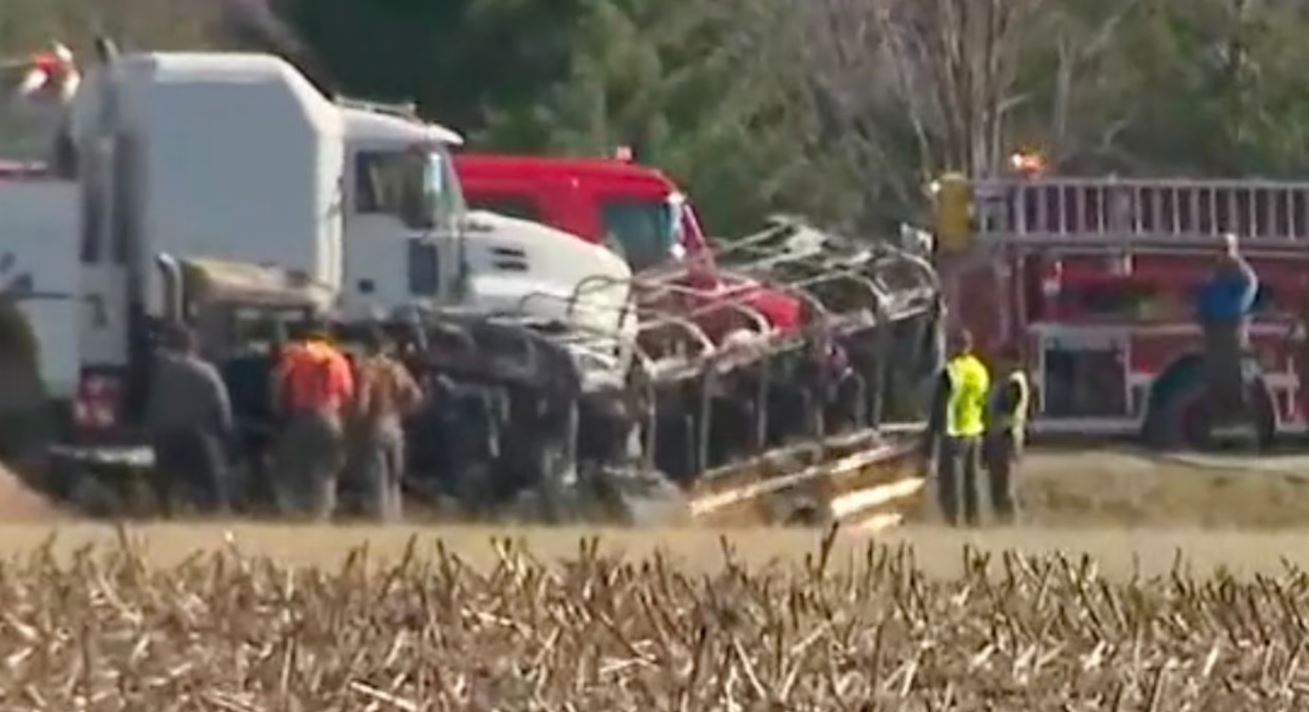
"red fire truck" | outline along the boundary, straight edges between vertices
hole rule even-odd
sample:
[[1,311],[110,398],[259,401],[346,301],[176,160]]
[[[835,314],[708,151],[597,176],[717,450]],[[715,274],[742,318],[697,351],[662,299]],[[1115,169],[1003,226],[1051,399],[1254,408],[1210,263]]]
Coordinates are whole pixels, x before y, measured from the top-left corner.
[[[1205,444],[1222,420],[1206,410],[1201,369],[1202,335],[1194,316],[1195,295],[1221,255],[1226,233],[1239,236],[1242,253],[1261,278],[1247,369],[1251,385],[1254,431],[1263,445],[1277,435],[1304,432],[1306,407],[1300,385],[1304,365],[1302,328],[1309,275],[1309,184],[1258,181],[1085,179],[1042,176],[963,183],[959,178],[952,188],[938,192],[939,254],[955,316],[975,333],[984,352],[1006,344],[1022,344],[1034,380],[1034,430],[1052,434],[1141,435],[1159,447]],[[951,212],[970,216],[952,236]]]
[[542,223],[605,246],[624,257],[634,272],[646,278],[685,267],[702,314],[696,319],[715,341],[729,332],[734,321],[731,310],[703,311],[706,306],[738,300],[762,315],[772,329],[788,333],[800,325],[801,304],[794,296],[718,268],[694,207],[672,180],[657,169],[622,159],[464,153],[455,155],[455,167],[469,206]]
[[636,272],[661,264],[674,255],[692,255],[707,252],[708,246],[696,213],[675,184],[658,170],[619,159],[461,153],[455,156],[455,166],[470,206],[551,225],[596,243],[604,243],[627,258]]

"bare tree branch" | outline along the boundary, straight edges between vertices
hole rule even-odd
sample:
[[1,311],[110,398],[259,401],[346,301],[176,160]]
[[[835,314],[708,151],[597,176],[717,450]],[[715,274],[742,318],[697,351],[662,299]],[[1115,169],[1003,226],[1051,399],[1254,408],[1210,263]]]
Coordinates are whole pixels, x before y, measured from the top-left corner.
[[809,18],[810,70],[841,99],[837,104],[847,115],[845,124],[852,127],[859,117],[895,115],[887,107],[896,107],[917,143],[920,176],[944,169],[959,170],[974,175],[992,175],[1002,169],[1007,144],[1006,115],[1010,107],[1022,42],[1016,30],[1045,0],[810,0],[804,4]]

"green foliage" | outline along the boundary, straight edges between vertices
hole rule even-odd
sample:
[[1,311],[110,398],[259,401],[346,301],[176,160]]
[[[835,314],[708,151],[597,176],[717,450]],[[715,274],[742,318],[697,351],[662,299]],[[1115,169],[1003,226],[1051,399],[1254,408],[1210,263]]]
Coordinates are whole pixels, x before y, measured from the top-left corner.
[[[1298,37],[1307,12],[1305,4],[1222,0],[1064,0],[1046,3],[1045,17],[1050,31],[1029,46],[1023,84],[1036,98],[1026,108],[1023,131],[1055,146],[1061,169],[1093,172],[1112,170],[1133,174],[1242,175],[1291,175],[1303,170],[1309,157],[1302,120],[1309,92],[1297,76],[1309,56],[1309,50]],[[1076,54],[1066,131],[1058,131],[1054,107],[1061,43],[1067,55]]]
[[[104,35],[114,38],[123,48],[174,49],[199,49],[230,44],[225,3],[188,0],[0,0],[0,65],[49,48],[57,40],[82,53],[89,52],[95,37]],[[0,158],[43,159],[49,147],[42,140],[48,133],[33,125],[34,120],[9,105],[9,88],[18,81],[19,71],[0,69]]]
[[[1301,79],[1309,51],[1301,37],[1309,12],[1306,3],[1245,0],[800,0],[7,0],[0,2],[0,54],[28,53],[57,37],[84,52],[96,32],[109,32],[127,47],[176,48],[253,45],[286,54],[328,90],[378,100],[415,101],[426,116],[464,131],[473,149],[606,155],[623,143],[635,147],[641,160],[664,169],[689,190],[714,233],[735,234],[754,228],[771,211],[799,212],[874,234],[921,211],[921,186],[946,163],[961,160],[986,170],[1008,146],[1035,145],[1048,152],[1057,170],[1080,173],[1296,176],[1309,162],[1309,87]],[[1001,33],[979,32],[988,7],[1003,7],[1019,19]],[[980,63],[961,57],[933,63],[939,47],[984,53]],[[1015,70],[981,75],[1010,58]]]
[[200,49],[224,43],[223,24],[225,4],[222,0],[199,2],[192,0],[4,0],[0,5],[0,58],[47,48],[55,38],[75,48],[88,48],[95,36],[103,34],[114,37],[123,47],[161,49]]
[[766,40],[784,29],[777,24],[786,18],[771,11],[767,0],[723,0],[713,3],[685,0],[658,3],[631,1],[594,4],[579,20],[574,49],[576,54],[568,75],[545,91],[537,104],[520,109],[490,113],[486,129],[475,136],[480,144],[588,155],[610,155],[618,145],[633,145],[640,160],[666,170],[694,195],[712,229],[730,234],[758,227],[766,213],[786,209],[835,213],[844,194],[834,182],[823,186],[821,160],[806,153],[809,108],[788,89],[786,57]]
[[325,86],[340,93],[388,101],[415,101],[426,115],[460,129],[476,129],[484,123],[489,112],[529,105],[540,96],[541,89],[566,75],[572,56],[573,23],[589,2],[585,0],[553,0],[549,2],[513,0],[274,0],[274,9],[299,44],[297,58]]

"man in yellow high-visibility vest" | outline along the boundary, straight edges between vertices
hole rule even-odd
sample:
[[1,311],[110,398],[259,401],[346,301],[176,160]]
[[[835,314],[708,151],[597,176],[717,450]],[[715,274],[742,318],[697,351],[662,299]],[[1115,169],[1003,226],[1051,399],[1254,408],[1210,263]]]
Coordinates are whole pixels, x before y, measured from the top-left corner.
[[935,443],[937,462],[937,491],[943,515],[950,525],[958,525],[961,494],[964,522],[970,525],[978,524],[978,475],[981,464],[981,449],[985,428],[986,408],[990,385],[987,367],[974,355],[972,334],[962,328],[951,333],[949,341],[949,358],[939,381],[929,427],[930,442]]
[[987,423],[987,438],[985,450],[992,509],[997,521],[1011,525],[1016,517],[1014,472],[1023,450],[1030,397],[1030,387],[1019,348],[1011,345],[1001,351],[998,368],[1002,375],[997,381],[991,400]]

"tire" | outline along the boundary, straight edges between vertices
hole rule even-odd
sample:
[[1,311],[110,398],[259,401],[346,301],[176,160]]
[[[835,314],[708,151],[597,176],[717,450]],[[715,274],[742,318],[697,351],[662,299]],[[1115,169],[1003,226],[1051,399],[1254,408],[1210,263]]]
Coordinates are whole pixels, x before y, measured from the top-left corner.
[[1190,447],[1205,450],[1211,443],[1210,437],[1212,424],[1207,411],[1206,390],[1199,378],[1193,378],[1180,388],[1162,397],[1152,404],[1145,434],[1146,443],[1154,449],[1165,451]]
[[[1172,450],[1187,448],[1204,451],[1213,448],[1212,428],[1214,423],[1207,397],[1207,391],[1202,381],[1197,377],[1155,404],[1146,426],[1144,435],[1147,445],[1158,450]],[[1255,433],[1254,448],[1260,452],[1267,451],[1275,443],[1276,423],[1273,405],[1262,380],[1256,379],[1247,384],[1247,397]]]

